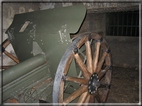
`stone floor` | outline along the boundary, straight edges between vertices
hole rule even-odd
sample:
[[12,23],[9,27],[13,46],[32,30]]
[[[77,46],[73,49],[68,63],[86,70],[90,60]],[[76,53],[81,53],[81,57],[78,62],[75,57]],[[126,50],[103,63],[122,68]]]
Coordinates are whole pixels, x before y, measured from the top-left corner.
[[110,93],[108,97],[107,103],[138,103],[139,101],[139,70],[136,68],[127,68],[113,67],[113,71],[112,75],[111,86]]

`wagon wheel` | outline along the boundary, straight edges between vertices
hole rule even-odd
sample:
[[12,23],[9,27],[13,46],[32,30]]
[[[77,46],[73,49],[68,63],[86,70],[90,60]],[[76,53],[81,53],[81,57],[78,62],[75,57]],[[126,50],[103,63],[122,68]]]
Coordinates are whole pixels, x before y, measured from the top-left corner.
[[[108,96],[111,78],[111,68],[110,70],[111,65],[110,52],[109,48],[106,42],[99,34],[95,33],[85,33],[78,35],[78,36],[71,44],[67,49],[64,54],[58,66],[54,81],[53,92],[53,103],[61,103],[62,105],[66,105],[73,102],[82,104],[83,103],[102,103],[106,102],[107,96]],[[71,73],[68,71],[72,71],[74,70],[70,70],[71,65],[75,60],[76,66],[80,67],[80,72],[83,73],[76,76],[69,75],[68,73]],[[78,84],[78,88],[74,88],[75,90],[67,96],[65,95],[67,87],[68,87],[70,82]],[[81,49],[84,48],[86,49]]]
[[[14,56],[7,51],[5,50],[8,45],[10,44],[10,40],[8,39],[7,39],[0,45],[1,47],[1,52],[8,56],[10,58],[17,63],[19,63],[19,60]],[[7,68],[11,66],[2,66],[2,69],[6,69]]]

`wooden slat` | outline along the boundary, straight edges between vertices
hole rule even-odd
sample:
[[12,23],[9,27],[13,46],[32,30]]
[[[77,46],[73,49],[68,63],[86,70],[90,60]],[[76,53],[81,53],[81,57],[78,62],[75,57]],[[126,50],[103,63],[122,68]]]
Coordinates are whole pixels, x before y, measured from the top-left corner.
[[87,67],[88,71],[92,74],[93,73],[92,62],[92,55],[91,51],[90,42],[88,41],[87,40],[85,44],[86,48],[86,53],[87,63]]
[[94,56],[93,63],[93,73],[96,72],[97,67],[98,63],[99,53],[100,49],[100,45],[101,43],[100,42],[96,42],[95,48],[95,52],[93,58]]
[[66,81],[69,81],[81,84],[87,85],[88,84],[88,80],[84,78],[79,78],[66,76]]
[[91,74],[87,69],[83,62],[77,52],[75,55],[74,53],[74,56],[76,60],[76,61],[80,68],[85,78],[89,79],[91,75]]
[[71,102],[71,101],[75,99],[82,94],[82,93],[87,92],[87,86],[82,86],[74,92],[62,102],[64,103],[62,104],[66,105]]
[[19,60],[14,56],[9,53],[5,50],[4,53],[13,60],[17,63],[19,63]]

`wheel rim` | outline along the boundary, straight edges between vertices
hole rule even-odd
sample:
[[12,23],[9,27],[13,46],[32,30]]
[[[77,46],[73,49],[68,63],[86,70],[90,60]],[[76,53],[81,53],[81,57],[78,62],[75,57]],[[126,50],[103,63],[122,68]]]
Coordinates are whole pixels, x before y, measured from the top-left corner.
[[[77,103],[94,103],[96,98],[97,102],[105,102],[109,91],[109,89],[105,89],[110,85],[111,78],[111,74],[110,65],[111,67],[110,51],[108,46],[106,42],[99,34],[95,33],[84,33],[79,36],[79,37],[75,39],[67,49],[62,58],[57,69],[57,70],[54,81],[53,92],[53,103],[62,103],[65,105],[71,102],[77,98],[78,98]],[[68,76],[68,73],[70,65],[73,59],[75,59],[76,63],[80,69],[82,73],[82,77],[74,77]],[[104,83],[105,87],[99,86],[95,86],[96,91],[94,93],[90,94],[89,91],[88,86],[89,88],[89,80],[93,74],[96,74],[98,77],[99,83]],[[79,88],[65,98],[64,95],[64,88],[66,84],[66,82],[72,82],[77,83],[79,84]],[[80,51],[80,50],[84,44],[85,50],[85,52]],[[81,54],[85,55],[86,60],[83,61],[81,55]],[[95,44],[95,50],[93,45],[93,44]],[[104,67],[103,69],[101,68]],[[93,80],[92,83],[94,82]]]

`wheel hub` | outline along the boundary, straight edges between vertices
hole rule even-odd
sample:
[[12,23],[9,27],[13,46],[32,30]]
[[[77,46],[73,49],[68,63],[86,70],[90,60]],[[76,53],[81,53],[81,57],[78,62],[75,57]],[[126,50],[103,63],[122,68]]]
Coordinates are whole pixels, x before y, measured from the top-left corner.
[[93,74],[92,74],[89,80],[88,85],[88,92],[91,94],[95,93],[97,90],[97,89],[100,85],[99,79],[97,74],[95,73]]

